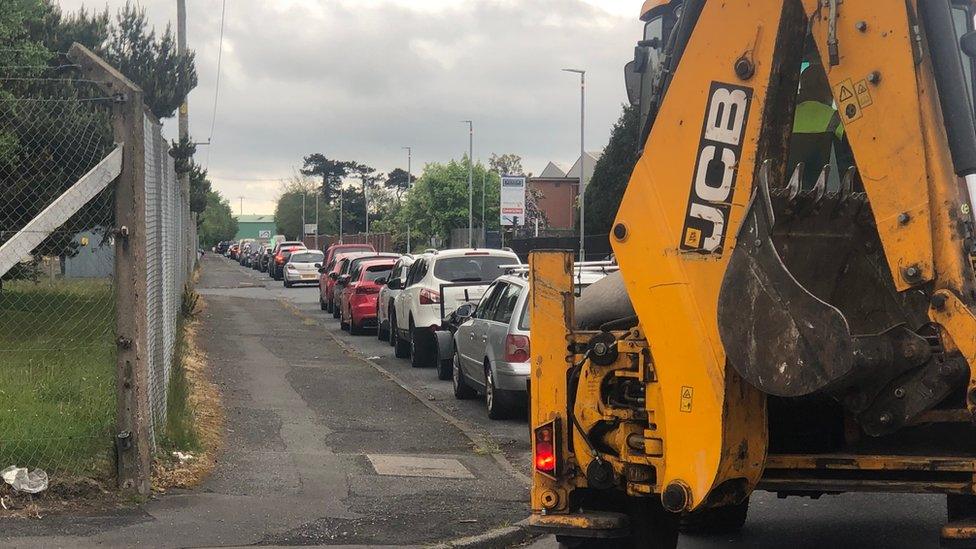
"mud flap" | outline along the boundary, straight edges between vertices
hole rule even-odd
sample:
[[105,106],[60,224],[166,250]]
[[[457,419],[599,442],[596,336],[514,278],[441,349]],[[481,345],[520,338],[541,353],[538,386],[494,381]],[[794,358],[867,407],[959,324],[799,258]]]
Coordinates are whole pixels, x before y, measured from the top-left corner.
[[721,287],[718,306],[719,331],[729,362],[745,380],[767,394],[784,397],[799,397],[825,390],[833,383],[848,376],[854,367],[853,343],[848,322],[839,310],[816,297],[798,282],[785,266],[772,241],[774,218],[769,189],[771,166],[768,160],[762,167],[758,184],[749,206]]

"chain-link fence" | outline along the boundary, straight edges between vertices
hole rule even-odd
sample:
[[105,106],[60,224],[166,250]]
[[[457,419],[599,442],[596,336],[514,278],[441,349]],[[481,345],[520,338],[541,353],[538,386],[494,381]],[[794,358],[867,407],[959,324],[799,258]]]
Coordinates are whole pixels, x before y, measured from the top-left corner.
[[147,271],[147,310],[148,342],[146,358],[148,362],[150,407],[152,420],[150,434],[151,440],[156,441],[166,422],[168,387],[177,350],[177,333],[183,290],[192,272],[196,250],[196,229],[175,171],[174,160],[169,154],[169,146],[161,133],[161,126],[146,116],[144,124],[145,140],[146,245]]
[[54,474],[105,475],[111,471],[112,442],[116,413],[115,386],[115,315],[113,226],[114,202],[111,185],[97,190],[98,181],[85,194],[71,191],[114,148],[107,102],[91,84],[37,78],[18,80],[0,94],[0,324],[0,469],[10,465],[41,467]]
[[[187,190],[181,187],[159,123],[143,112],[138,89],[128,96],[116,92],[127,82],[86,50],[87,62],[109,82],[43,78],[7,78],[0,73],[0,373],[0,470],[9,465],[45,469],[52,478],[83,476],[109,478],[115,475],[140,491],[148,489],[148,455],[165,433],[169,382],[177,352],[182,295],[196,262],[196,233]],[[135,125],[132,113],[140,113]]]

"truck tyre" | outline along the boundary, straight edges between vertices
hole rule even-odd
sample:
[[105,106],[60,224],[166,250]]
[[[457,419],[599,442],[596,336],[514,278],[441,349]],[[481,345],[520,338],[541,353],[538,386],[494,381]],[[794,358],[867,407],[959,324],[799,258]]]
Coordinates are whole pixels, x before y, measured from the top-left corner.
[[976,496],[967,495],[947,494],[947,512],[948,522],[952,522],[960,520],[976,518]]
[[410,354],[410,342],[401,338],[398,327],[395,315],[391,317],[391,344],[394,348],[394,353],[396,358],[408,358]]
[[429,366],[431,362],[433,353],[432,351],[433,345],[425,331],[417,330],[412,321],[410,322],[410,350],[411,366],[415,368],[425,368]]
[[477,392],[468,385],[461,370],[457,351],[453,358],[452,376],[453,388],[455,398],[459,400],[465,400],[473,398],[477,396]]
[[680,530],[682,534],[699,535],[711,535],[734,534],[740,532],[746,521],[749,504],[748,498],[741,503],[722,507],[702,509],[682,515],[680,521]]
[[488,418],[494,420],[509,419],[514,415],[515,403],[508,392],[497,389],[495,382],[494,373],[489,363],[485,363],[485,401]]

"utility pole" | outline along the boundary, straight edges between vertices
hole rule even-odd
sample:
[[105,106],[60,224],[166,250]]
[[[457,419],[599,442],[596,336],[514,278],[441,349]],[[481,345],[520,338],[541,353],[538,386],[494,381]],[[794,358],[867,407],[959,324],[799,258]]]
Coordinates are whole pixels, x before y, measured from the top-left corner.
[[339,189],[340,195],[339,199],[340,203],[339,220],[339,244],[343,244],[343,212],[344,208],[343,201],[343,186],[340,180]]
[[303,189],[302,194],[302,209],[301,230],[300,234],[301,234],[300,240],[304,242],[305,241],[306,233],[305,224],[306,226],[306,199],[307,191]]
[[473,235],[473,134],[473,120],[466,120],[461,123],[467,123],[469,127],[469,153],[468,157],[469,163],[469,175],[468,179],[469,191],[469,235],[468,248],[474,248]]
[[315,203],[315,248],[319,250],[319,198],[318,191],[316,191],[315,198],[316,198]]
[[580,220],[580,262],[586,261],[585,250],[585,142],[585,79],[586,71],[578,69],[562,69],[566,72],[576,73],[580,75],[581,94],[581,122],[580,145],[580,158],[579,162],[580,166],[579,196]]
[[[187,27],[186,18],[186,0],[177,0],[177,28],[178,54],[183,57],[187,52],[187,42],[186,31]],[[181,143],[185,143],[189,141],[188,124],[188,101],[185,95],[179,108],[178,125],[179,138]],[[189,189],[189,173],[181,175],[181,184],[187,194]]]
[[238,215],[243,216],[244,214],[244,205],[243,207],[244,201],[245,196],[239,196],[240,204],[240,214]]
[[362,173],[364,200],[365,229],[365,233],[367,242],[369,237],[369,197],[367,179],[367,175],[364,173]]
[[482,197],[482,238],[483,245],[486,245],[487,240],[486,219],[486,188],[487,170],[483,174]]
[[[407,191],[409,192],[412,186],[412,147],[408,146],[401,148],[407,150],[408,156],[408,167],[407,174],[408,172]],[[406,252],[410,254],[412,250],[411,243],[411,227],[408,220],[407,227],[407,248]]]

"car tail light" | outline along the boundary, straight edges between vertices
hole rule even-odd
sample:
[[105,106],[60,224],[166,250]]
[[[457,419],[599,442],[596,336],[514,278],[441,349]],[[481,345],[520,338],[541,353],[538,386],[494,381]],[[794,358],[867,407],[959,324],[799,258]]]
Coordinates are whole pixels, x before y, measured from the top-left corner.
[[366,295],[375,294],[379,293],[379,288],[376,286],[360,286],[356,288],[355,293],[359,295]]
[[436,291],[428,289],[423,289],[420,293],[419,300],[421,305],[429,305],[438,304],[441,302],[441,298],[440,294]]
[[284,264],[284,257],[280,254],[276,256],[275,259],[276,264],[280,265]]
[[559,449],[558,438],[558,420],[553,420],[534,429],[534,454],[533,459],[535,470],[540,473],[553,478],[558,475],[560,463],[558,453]]
[[528,362],[530,357],[530,341],[529,337],[521,335],[514,335],[510,334],[506,336],[505,347],[505,362]]

